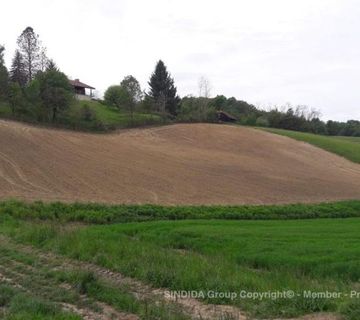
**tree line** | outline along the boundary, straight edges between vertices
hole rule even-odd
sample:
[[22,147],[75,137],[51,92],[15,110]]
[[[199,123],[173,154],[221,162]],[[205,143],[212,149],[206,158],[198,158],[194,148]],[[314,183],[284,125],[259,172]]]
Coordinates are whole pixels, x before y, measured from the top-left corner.
[[[219,122],[219,113],[225,112],[235,118],[237,122],[244,125],[270,127],[329,135],[360,136],[360,122],[356,120],[350,120],[346,122],[329,121],[325,122],[320,119],[320,113],[316,110],[303,106],[291,106],[275,107],[265,110],[243,101],[221,95],[211,98],[211,86],[209,81],[203,77],[199,80],[197,96],[186,96],[180,99],[174,80],[163,61],[159,59],[148,81],[149,89],[146,91],[141,89],[139,81],[133,75],[128,75],[117,85],[112,85],[106,90],[103,100],[98,99],[103,105],[129,113],[132,122],[135,112],[159,115],[165,121],[192,122]],[[0,46],[0,102],[5,101],[11,108],[12,116],[19,119],[28,118],[38,121],[56,123],[67,110],[74,101],[74,91],[66,75],[60,71],[53,60],[47,57],[47,52],[39,37],[31,27],[27,27],[20,35],[17,40],[18,47],[15,51],[9,71],[4,62],[5,47]],[[85,120],[93,118],[89,107],[83,110]]]
[[227,98],[224,96],[216,96],[211,102],[215,107],[216,110],[222,110],[228,112],[236,117],[239,123],[244,125],[275,128],[320,134],[324,135],[341,136],[349,136],[360,137],[360,121],[356,120],[351,120],[344,122],[330,120],[326,122],[320,119],[321,113],[317,110],[304,105],[294,106],[289,104],[282,106],[273,106],[265,110],[250,104],[244,101],[240,101],[234,98]]
[[[13,118],[20,119],[29,119],[41,122],[57,123],[59,119],[69,108],[74,101],[75,96],[74,91],[66,75],[60,71],[53,60],[47,57],[46,49],[32,27],[27,27],[17,39],[18,47],[15,51],[9,71],[4,62],[5,47],[0,46],[0,102],[5,101],[11,108]],[[110,86],[105,92],[104,100],[97,99],[109,107],[114,107],[122,111],[128,111],[131,119],[136,111],[159,114],[165,119],[175,119],[178,112],[181,100],[177,93],[174,81],[164,64],[160,59],[149,81],[149,92],[142,91],[138,80],[130,75],[125,77],[119,85]],[[93,117],[92,112],[88,107],[83,110],[85,120]]]
[[0,46],[0,100],[6,101],[10,105],[13,117],[18,118],[32,118],[39,121],[50,122],[55,122],[59,114],[70,105],[73,98],[72,89],[68,79],[64,73],[60,72],[53,60],[49,59],[46,54],[46,48],[42,46],[39,36],[31,27],[27,27],[17,39],[17,43],[18,47],[15,51],[9,72],[4,64],[4,47]]
[[104,94],[105,103],[111,106],[114,106],[120,109],[124,108],[128,110],[132,117],[135,110],[151,113],[156,113],[161,115],[166,118],[175,119],[181,106],[181,100],[177,93],[177,88],[175,87],[174,80],[161,59],[157,63],[154,71],[150,77],[149,83],[149,91],[147,92],[141,90],[140,84],[136,78],[131,75],[127,76],[121,81],[120,85],[114,85],[109,87]]

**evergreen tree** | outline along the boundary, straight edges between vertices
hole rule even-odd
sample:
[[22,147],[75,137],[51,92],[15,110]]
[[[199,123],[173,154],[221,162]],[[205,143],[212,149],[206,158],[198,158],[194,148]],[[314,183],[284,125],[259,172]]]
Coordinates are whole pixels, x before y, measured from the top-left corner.
[[51,60],[48,60],[46,71],[59,71],[59,69],[54,61],[55,60],[49,59]]
[[23,55],[24,59],[24,63],[26,72],[27,82],[31,81],[39,70],[41,66],[40,63],[42,49],[41,47],[41,43],[38,36],[31,27],[27,27],[18,38],[17,42],[19,46],[19,52]]
[[8,85],[9,81],[8,76],[8,72],[4,62],[4,53],[5,49],[4,47],[0,45],[0,99],[5,99],[7,98],[8,90]]
[[150,89],[149,96],[154,102],[157,107],[158,111],[170,113],[172,115],[177,115],[177,108],[179,104],[180,100],[177,94],[177,90],[174,84],[174,80],[168,72],[166,67],[163,61],[159,60],[157,64],[154,72],[151,76],[149,83]]
[[27,79],[23,57],[19,50],[16,50],[15,53],[10,71],[10,79],[11,81],[19,84],[21,88],[25,87]]

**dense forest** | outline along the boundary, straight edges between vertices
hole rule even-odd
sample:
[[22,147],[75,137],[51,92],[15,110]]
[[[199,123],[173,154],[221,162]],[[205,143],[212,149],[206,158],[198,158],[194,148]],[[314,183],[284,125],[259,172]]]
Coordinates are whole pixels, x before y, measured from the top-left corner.
[[[199,96],[186,96],[182,98],[178,96],[175,82],[163,61],[159,60],[156,65],[154,71],[150,76],[148,90],[142,90],[140,84],[136,78],[131,75],[126,76],[119,84],[110,86],[106,91],[103,99],[91,99],[97,103],[97,111],[90,102],[81,104],[76,101],[74,92],[68,78],[57,66],[53,60],[47,57],[46,49],[42,44],[39,37],[31,27],[27,27],[17,39],[18,47],[14,54],[10,68],[7,68],[4,61],[5,47],[0,45],[0,116],[8,118],[47,124],[69,126],[73,128],[106,130],[116,128],[116,124],[107,127],[99,115],[107,108],[113,112],[117,112],[127,116],[121,117],[122,125],[126,121],[126,126],[135,126],[149,124],[175,122],[220,122],[219,114],[226,114],[235,122],[244,125],[277,128],[327,135],[360,136],[360,121],[352,120],[345,122],[329,121],[325,122],[321,120],[319,112],[306,106],[290,106],[274,107],[264,110],[246,102],[232,97],[228,98],[222,95],[211,98],[211,87],[207,78],[200,78],[199,83]],[[8,108],[10,112],[1,112],[1,108]]]

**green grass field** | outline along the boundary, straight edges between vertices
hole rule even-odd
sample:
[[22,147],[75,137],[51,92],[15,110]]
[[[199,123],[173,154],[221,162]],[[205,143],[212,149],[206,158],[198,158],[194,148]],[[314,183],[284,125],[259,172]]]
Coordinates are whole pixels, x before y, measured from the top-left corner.
[[[133,119],[131,119],[130,114],[121,110],[104,105],[96,101],[76,101],[71,107],[65,116],[66,121],[73,124],[73,126],[78,126],[82,128],[96,130],[108,130],[120,128],[124,128],[148,125],[161,124],[162,120],[160,116],[153,114],[148,114],[136,112],[133,115]],[[88,106],[92,111],[95,118],[90,120],[84,120],[82,117],[81,111],[84,106]]]
[[[81,317],[68,312],[64,312],[56,305],[40,298],[36,298],[30,294],[16,288],[10,285],[0,284],[0,318],[7,320],[51,320],[49,319],[58,320],[81,320]],[[6,314],[2,314],[2,308],[6,308],[7,310]]]
[[325,136],[287,130],[268,128],[258,128],[260,129],[269,132],[289,137],[297,140],[306,142],[326,150],[327,151],[332,152],[349,160],[360,164],[360,138],[354,137]]
[[[60,116],[57,123],[52,125],[57,126],[61,126],[76,130],[97,131],[110,131],[116,129],[135,127],[150,125],[156,125],[163,124],[164,120],[157,114],[148,114],[139,112],[135,112],[132,119],[129,113],[122,110],[118,110],[95,101],[83,101],[75,100],[68,110]],[[0,102],[0,118],[13,119],[13,117],[10,106],[4,102]],[[26,122],[37,123],[37,121],[34,117],[34,112],[29,111],[27,114],[23,114],[16,118]],[[91,116],[89,119],[85,119],[83,109],[86,105],[91,111]]]
[[[41,204],[24,204],[13,202],[3,203],[0,210],[0,234],[20,243],[31,245],[45,251],[50,251],[58,255],[108,268],[156,287],[174,290],[195,290],[199,292],[268,292],[293,290],[296,295],[290,299],[275,299],[265,298],[260,300],[236,297],[233,301],[227,297],[205,296],[204,302],[234,305],[256,317],[288,317],[317,312],[335,312],[343,315],[345,319],[359,319],[360,309],[360,300],[344,296],[357,288],[360,277],[360,218],[337,219],[333,217],[350,217],[343,212],[358,212],[359,201],[295,207],[299,215],[291,213],[292,206],[269,206],[266,213],[274,220],[223,220],[230,208],[202,208],[196,211],[194,207],[177,209],[162,207],[136,206],[108,206],[109,220],[104,219],[106,206],[89,205]],[[305,297],[304,291],[317,292],[333,291],[343,293],[344,297],[337,299]],[[266,214],[265,207],[247,207],[244,219],[258,219]],[[311,211],[313,219],[298,219],[302,209],[305,215]],[[82,219],[87,212],[94,217],[99,215],[99,219]],[[149,219],[154,220],[140,223],[124,221],[140,221]],[[323,219],[318,219],[315,212],[322,214]],[[283,219],[275,214],[283,211]],[[179,220],[190,217],[197,220]],[[122,221],[124,216],[123,223],[106,223]],[[88,221],[79,224],[75,221]]]
[[[35,320],[72,320],[83,319],[82,315],[86,315],[88,319],[124,319],[124,313],[136,315],[135,319],[158,320],[189,320],[179,309],[172,304],[161,304],[149,295],[145,298],[135,297],[131,290],[126,285],[116,286],[107,279],[100,278],[96,273],[83,268],[77,264],[64,263],[64,258],[52,255],[43,256],[31,249],[22,247],[14,243],[11,243],[2,237],[2,242],[0,248],[0,319]],[[106,304],[107,316],[103,317],[104,304]],[[64,306],[73,306],[70,308],[64,309]]]
[[360,137],[352,137],[340,136],[336,136],[338,137],[333,137],[335,138],[346,141],[357,142],[355,143],[360,143]]
[[296,316],[307,313],[327,311],[338,312],[348,312],[353,303],[350,299],[307,299],[302,296],[303,292],[309,290],[317,292],[336,291],[346,293],[356,289],[360,274],[360,250],[358,244],[360,223],[359,219],[341,220],[281,221],[200,221],[152,222],[137,224],[123,224],[80,227],[67,231],[55,224],[44,224],[8,221],[0,227],[1,233],[11,236],[17,241],[28,244],[82,261],[89,261],[158,287],[163,287],[175,290],[186,290],[226,292],[259,292],[292,290],[301,295],[290,299],[256,301],[249,299],[207,298],[207,303],[234,304],[256,316]]

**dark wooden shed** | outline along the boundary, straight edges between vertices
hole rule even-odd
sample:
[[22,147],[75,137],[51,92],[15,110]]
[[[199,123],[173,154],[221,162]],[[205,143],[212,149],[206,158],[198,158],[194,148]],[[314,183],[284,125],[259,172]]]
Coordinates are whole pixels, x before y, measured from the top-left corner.
[[226,112],[222,111],[218,111],[217,114],[218,120],[224,122],[235,122],[238,120],[235,117]]

